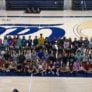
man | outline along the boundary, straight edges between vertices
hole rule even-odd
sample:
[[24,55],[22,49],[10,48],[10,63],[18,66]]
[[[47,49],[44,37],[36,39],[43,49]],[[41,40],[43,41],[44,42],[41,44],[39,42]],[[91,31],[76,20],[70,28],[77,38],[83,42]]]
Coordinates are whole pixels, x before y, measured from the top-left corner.
[[29,48],[31,48],[32,44],[32,39],[30,35],[27,41],[28,47]]
[[38,46],[38,39],[36,35],[35,38],[33,40],[33,46],[36,46],[34,47]]
[[27,44],[27,41],[24,35],[21,40],[22,46],[24,48],[25,48]]
[[14,90],[11,92],[20,92],[16,89],[12,89]]
[[39,46],[43,46],[45,41],[44,36],[43,38],[43,34],[40,34],[40,36],[38,40],[39,44]]
[[13,43],[14,48],[15,47],[17,42],[17,39],[15,35],[12,39]]

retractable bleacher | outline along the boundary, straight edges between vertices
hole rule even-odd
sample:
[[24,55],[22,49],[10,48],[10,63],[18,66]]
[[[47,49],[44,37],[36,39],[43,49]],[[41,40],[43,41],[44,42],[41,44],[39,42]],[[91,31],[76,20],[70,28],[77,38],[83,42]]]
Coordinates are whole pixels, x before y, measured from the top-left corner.
[[72,0],[72,9],[75,10],[92,10],[92,0]]
[[32,8],[30,7],[39,8],[42,10],[63,10],[64,0],[6,0],[6,9],[9,10],[23,10],[29,7]]

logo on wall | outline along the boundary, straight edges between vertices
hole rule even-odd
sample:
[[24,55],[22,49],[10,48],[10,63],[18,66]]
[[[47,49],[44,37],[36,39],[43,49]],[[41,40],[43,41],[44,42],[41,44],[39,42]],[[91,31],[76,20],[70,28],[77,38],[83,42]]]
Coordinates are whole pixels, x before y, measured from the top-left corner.
[[[13,36],[14,35],[21,35],[19,36],[26,35],[24,36],[30,35],[34,33],[39,32],[43,30],[50,30],[51,32],[51,33],[48,37],[49,40],[51,40],[59,38],[64,36],[65,34],[65,30],[60,27],[57,26],[61,26],[64,24],[32,24],[34,25],[28,24],[0,24],[0,35],[2,36],[9,35]],[[44,32],[43,35],[44,35],[48,32]]]
[[79,24],[75,25],[74,30],[73,30],[76,36],[79,37],[86,37],[91,38],[92,36],[92,21],[85,21],[87,22],[83,22]]

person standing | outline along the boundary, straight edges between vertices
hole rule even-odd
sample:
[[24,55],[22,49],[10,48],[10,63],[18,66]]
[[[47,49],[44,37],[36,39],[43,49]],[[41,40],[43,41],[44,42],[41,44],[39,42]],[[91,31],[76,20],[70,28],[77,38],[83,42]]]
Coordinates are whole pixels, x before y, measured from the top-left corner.
[[41,35],[40,33],[40,37],[38,39],[39,46],[43,46],[45,42],[45,40],[42,33]]

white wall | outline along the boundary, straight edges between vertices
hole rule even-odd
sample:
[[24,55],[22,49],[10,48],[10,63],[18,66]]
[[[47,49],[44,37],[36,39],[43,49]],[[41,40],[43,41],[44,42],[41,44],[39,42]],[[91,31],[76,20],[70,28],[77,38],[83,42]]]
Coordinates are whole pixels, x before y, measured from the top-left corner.
[[6,10],[6,0],[0,0],[0,10]]
[[66,10],[70,10],[72,6],[72,0],[64,0],[64,9]]

